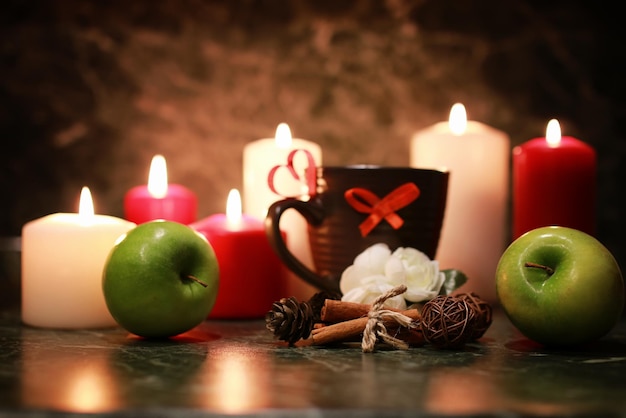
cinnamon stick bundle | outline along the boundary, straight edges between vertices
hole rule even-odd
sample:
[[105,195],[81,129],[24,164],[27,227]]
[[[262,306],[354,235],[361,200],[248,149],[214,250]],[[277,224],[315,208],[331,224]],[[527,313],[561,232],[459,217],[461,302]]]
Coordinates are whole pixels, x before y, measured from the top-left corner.
[[[321,313],[321,317],[322,321],[331,323],[330,325],[318,326],[314,327],[309,338],[298,343],[298,345],[324,345],[339,342],[354,341],[357,337],[361,337],[369,319],[367,315],[371,308],[371,305],[331,300],[326,300]],[[408,339],[409,344],[420,345],[424,343],[424,339],[422,333],[417,329],[412,329],[401,327],[394,319],[386,318],[383,314],[383,323],[389,332],[397,334]],[[392,311],[401,313],[415,321],[420,319],[421,315],[417,309],[400,310],[396,309],[388,309]]]

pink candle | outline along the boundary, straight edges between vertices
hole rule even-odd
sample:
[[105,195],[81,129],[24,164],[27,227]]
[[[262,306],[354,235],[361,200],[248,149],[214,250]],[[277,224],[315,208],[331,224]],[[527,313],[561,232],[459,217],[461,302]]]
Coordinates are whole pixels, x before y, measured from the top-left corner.
[[157,155],[152,158],[149,175],[148,184],[134,187],[127,192],[124,199],[125,218],[130,221],[139,224],[157,219],[163,219],[188,224],[196,221],[197,209],[197,196],[184,186],[177,184],[168,184],[166,162],[164,156]]
[[215,214],[189,225],[208,239],[214,250],[219,263],[220,277],[218,296],[209,318],[226,318],[230,319],[261,318],[271,309],[272,303],[284,296],[286,270],[270,246],[261,220],[241,213],[241,200],[238,190],[232,189],[228,198],[226,214]]
[[595,231],[596,185],[596,152],[591,146],[573,137],[562,137],[558,121],[552,119],[548,124],[546,136],[533,139],[513,149],[513,239],[528,231],[543,226],[555,225],[571,227],[593,235]]
[[465,292],[475,292],[488,302],[497,302],[494,279],[498,262],[506,246],[507,232],[507,206],[510,166],[510,139],[506,133],[481,122],[469,120],[464,104],[456,103],[451,108],[448,121],[439,122],[415,133],[411,141],[411,166],[421,168],[446,169],[450,174],[444,220],[436,256],[441,268],[446,269],[451,268],[463,271],[470,279],[461,289]]

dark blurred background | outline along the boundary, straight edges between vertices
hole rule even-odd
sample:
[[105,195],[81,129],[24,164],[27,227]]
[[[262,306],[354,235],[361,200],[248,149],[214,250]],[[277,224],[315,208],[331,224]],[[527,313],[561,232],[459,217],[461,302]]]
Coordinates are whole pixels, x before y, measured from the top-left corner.
[[145,183],[151,157],[158,152],[167,157],[170,181],[184,184],[200,196],[200,217],[224,211],[228,189],[242,187],[242,148],[248,142],[273,135],[279,122],[288,122],[294,136],[320,143],[325,164],[365,163],[408,166],[410,138],[415,131],[447,118],[452,103],[463,102],[470,117],[509,133],[513,146],[544,134],[548,119],[559,118],[564,135],[576,136],[595,147],[599,156],[598,236],[626,267],[625,231],[623,190],[626,118],[624,25],[615,5],[597,1],[461,0],[244,0],[8,1],[0,3],[0,132],[3,140],[0,155],[0,236],[19,235],[24,222],[55,212],[75,212],[81,186],[90,186],[98,213],[122,216],[122,198],[130,187]]

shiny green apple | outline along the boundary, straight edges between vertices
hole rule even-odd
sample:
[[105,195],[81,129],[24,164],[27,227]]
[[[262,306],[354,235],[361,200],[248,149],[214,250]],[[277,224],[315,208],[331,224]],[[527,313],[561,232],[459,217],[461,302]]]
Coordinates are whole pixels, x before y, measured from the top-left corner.
[[496,291],[501,306],[515,327],[529,339],[548,346],[574,346],[594,341],[609,333],[619,320],[624,306],[624,281],[618,264],[609,250],[599,241],[590,235],[575,229],[555,226],[534,229],[517,238],[503,253],[496,268]]
[[131,333],[148,338],[164,338],[181,334],[200,324],[211,311],[217,296],[219,277],[218,263],[213,249],[205,237],[187,226],[176,222],[159,220],[140,224],[120,239],[111,250],[105,263],[102,286],[107,307],[117,323]]

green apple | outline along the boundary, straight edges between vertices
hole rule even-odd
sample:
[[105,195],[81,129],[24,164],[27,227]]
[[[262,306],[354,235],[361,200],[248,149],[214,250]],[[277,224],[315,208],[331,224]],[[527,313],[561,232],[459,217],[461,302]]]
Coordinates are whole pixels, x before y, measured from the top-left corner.
[[610,251],[594,237],[578,230],[559,226],[551,226],[534,229],[517,238],[503,253],[496,268],[496,291],[501,306],[515,327],[528,338],[546,346],[575,346],[593,341],[607,334],[620,319],[624,305],[624,282],[619,266]]
[[105,263],[102,286],[107,307],[117,323],[131,333],[148,338],[164,338],[181,334],[200,324],[210,312],[216,300],[219,280],[219,269],[214,250],[204,236],[185,225],[176,222],[159,220],[140,224],[118,240],[110,252]]

